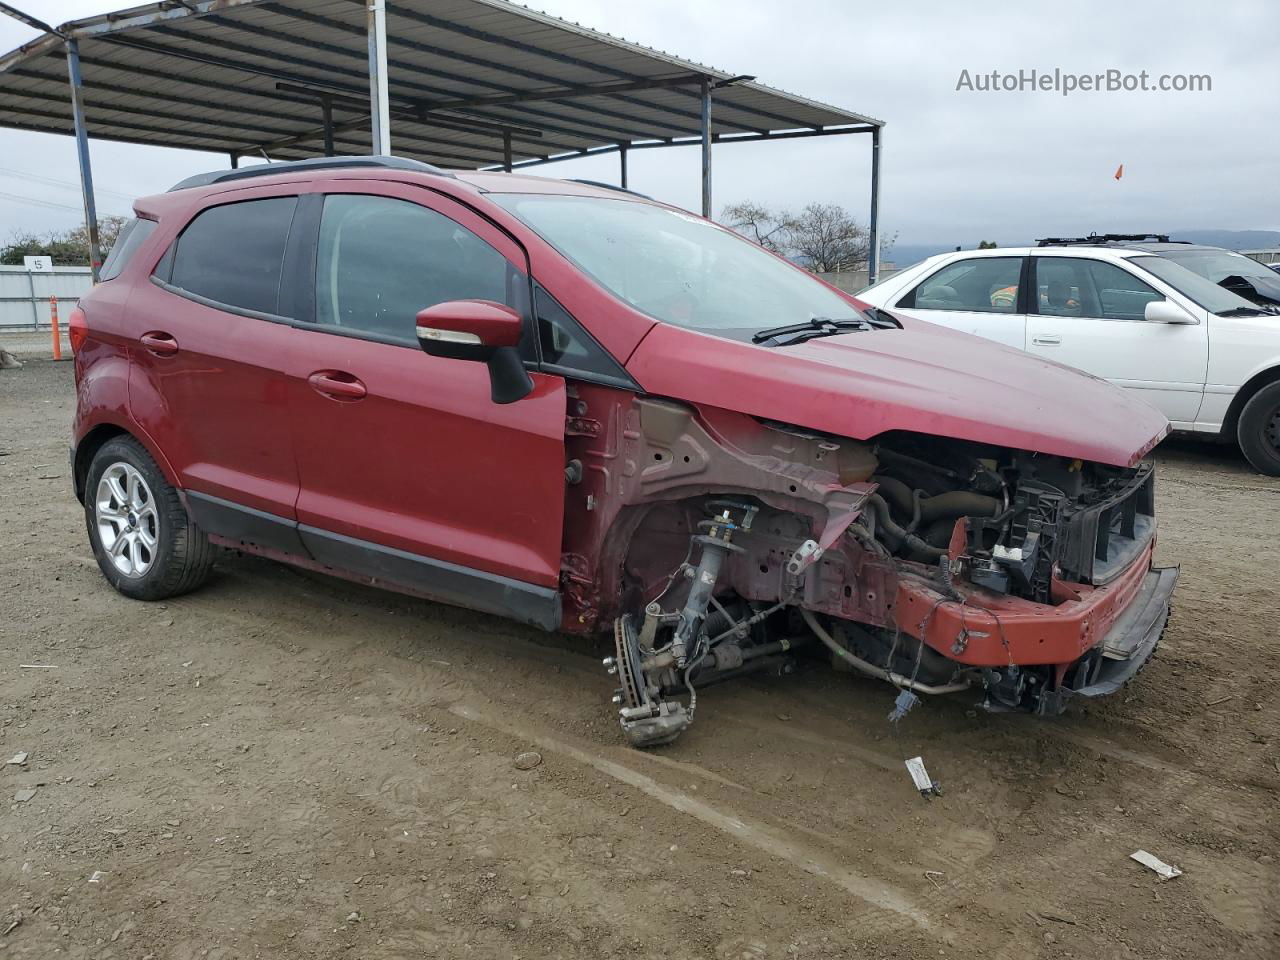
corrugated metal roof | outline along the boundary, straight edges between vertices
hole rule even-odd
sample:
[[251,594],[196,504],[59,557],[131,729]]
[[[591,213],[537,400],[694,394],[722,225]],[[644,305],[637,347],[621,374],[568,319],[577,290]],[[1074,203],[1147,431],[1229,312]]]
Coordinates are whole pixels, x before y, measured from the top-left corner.
[[[387,23],[392,142],[395,153],[446,166],[479,168],[504,162],[504,136],[510,135],[514,162],[594,151],[622,143],[655,146],[695,138],[700,134],[700,81],[730,81],[736,75],[585,28],[503,0],[388,0]],[[88,133],[97,138],[291,159],[323,153],[322,93],[331,96],[337,153],[369,153],[367,18],[362,0],[168,0],[65,24],[60,30],[79,39]],[[881,121],[775,90],[755,81],[739,81],[713,90],[712,131],[715,139],[824,135],[881,125]],[[72,133],[64,45],[58,36],[46,35],[0,58],[0,126],[57,133]]]

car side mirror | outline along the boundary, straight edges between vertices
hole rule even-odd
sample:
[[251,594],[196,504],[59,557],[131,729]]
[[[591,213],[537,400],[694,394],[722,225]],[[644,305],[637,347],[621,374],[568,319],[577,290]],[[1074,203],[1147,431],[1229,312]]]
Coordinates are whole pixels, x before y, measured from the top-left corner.
[[419,311],[416,316],[416,332],[421,348],[430,355],[444,358],[486,363],[489,370],[493,403],[506,404],[520,400],[534,389],[517,348],[523,331],[523,321],[519,313],[508,306],[487,300],[458,300],[440,303]]
[[1144,309],[1144,320],[1148,322],[1181,325],[1196,325],[1200,321],[1181,307],[1166,299],[1147,302]]

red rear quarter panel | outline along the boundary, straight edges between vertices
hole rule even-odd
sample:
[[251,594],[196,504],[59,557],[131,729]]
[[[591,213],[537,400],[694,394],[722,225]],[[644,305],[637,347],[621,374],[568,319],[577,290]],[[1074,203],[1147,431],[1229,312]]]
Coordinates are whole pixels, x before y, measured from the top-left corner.
[[[97,285],[78,302],[86,318],[86,338],[74,359],[77,400],[72,427],[72,443],[77,447],[90,432],[106,424],[132,434],[143,444],[171,483],[176,483],[177,477],[169,462],[151,435],[139,425],[131,414],[130,373],[131,349],[142,329],[129,313],[127,307],[133,288],[131,281],[122,277]],[[152,248],[150,242],[139,253],[135,261]]]

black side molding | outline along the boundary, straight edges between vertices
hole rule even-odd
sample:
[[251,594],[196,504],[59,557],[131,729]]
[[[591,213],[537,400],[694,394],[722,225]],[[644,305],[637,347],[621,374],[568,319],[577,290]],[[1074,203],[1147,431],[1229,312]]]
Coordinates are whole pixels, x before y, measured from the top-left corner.
[[556,590],[327,531],[203,493],[184,491],[189,514],[206,533],[297,558],[304,566],[307,560],[368,579],[386,589],[421,596],[449,604],[501,616],[550,631],[558,630],[561,620],[561,597]]
[[342,535],[305,525],[298,525],[298,532],[308,553],[321,564],[354,572],[380,582],[393,589],[398,585],[417,593],[450,604],[499,615],[551,631],[559,628],[561,617],[561,605],[558,591]]
[[287,554],[306,556],[306,550],[294,521],[210,495],[187,490],[184,494],[189,514],[205,532],[218,535],[232,540],[254,544]]

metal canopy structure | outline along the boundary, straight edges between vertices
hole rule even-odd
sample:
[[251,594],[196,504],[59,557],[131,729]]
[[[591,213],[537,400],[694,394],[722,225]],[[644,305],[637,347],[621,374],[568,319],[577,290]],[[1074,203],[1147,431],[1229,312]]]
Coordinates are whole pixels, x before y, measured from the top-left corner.
[[878,203],[881,121],[769,88],[749,77],[711,68],[501,0],[162,0],[156,3],[51,27],[2,2],[0,10],[42,31],[44,35],[0,58],[0,127],[78,136],[88,223],[95,227],[87,138],[220,152],[237,164],[240,158],[297,159],[322,155],[393,152],[444,167],[509,169],[602,153],[619,153],[619,185],[627,186],[627,156],[631,150],[686,145],[702,147],[702,213],[711,216],[711,145],[865,133],[872,137],[869,275],[878,274]]

